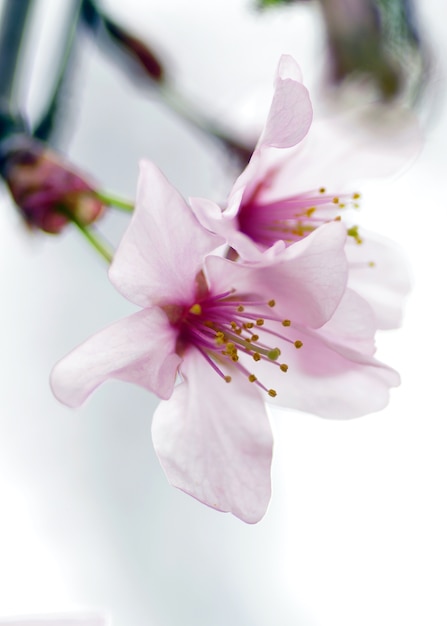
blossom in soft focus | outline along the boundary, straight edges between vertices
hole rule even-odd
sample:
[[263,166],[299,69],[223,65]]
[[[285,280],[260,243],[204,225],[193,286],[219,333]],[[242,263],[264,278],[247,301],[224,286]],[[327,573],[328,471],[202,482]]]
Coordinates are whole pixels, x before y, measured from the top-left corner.
[[67,223],[73,220],[85,226],[96,220],[101,214],[103,210],[102,202],[96,197],[93,187],[86,181],[82,174],[77,172],[59,156],[34,139],[24,137],[21,141],[10,149],[2,164],[2,174],[16,203],[28,225],[52,234],[59,233]]
[[388,401],[389,388],[400,383],[397,373],[373,358],[375,321],[369,306],[355,293],[346,289],[345,229],[336,221],[323,226],[306,239],[249,264],[237,263],[211,253],[222,240],[202,228],[183,199],[153,164],[142,163],[135,211],[110,269],[110,278],[115,287],[142,310],[96,334],[55,365],[51,379],[52,389],[59,400],[71,407],[79,406],[96,387],[110,378],[136,383],[157,394],[163,400],[155,412],[152,431],[155,448],[170,483],[215,509],[229,511],[246,522],[256,523],[264,514],[270,498],[270,469],[272,453],[272,437],[264,400],[331,418],[350,418],[381,409]]
[[[406,112],[389,110],[386,116],[382,108],[380,119],[374,118],[375,109],[362,108],[310,124],[313,115],[309,99],[296,100],[294,114],[287,123],[275,112],[290,110],[289,95],[299,85],[303,89],[298,67],[290,56],[283,56],[279,64],[272,107],[264,130],[248,165],[234,184],[224,210],[210,200],[191,198],[191,205],[200,222],[210,231],[220,233],[244,260],[256,260],[266,250],[279,242],[288,245],[303,239],[322,225],[332,221],[341,221],[347,234],[346,253],[350,262],[349,284],[366,298],[373,308],[380,328],[391,328],[399,326],[404,298],[410,288],[410,277],[405,261],[392,243],[358,227],[356,221],[361,194],[352,182],[394,174],[416,154],[420,143],[417,126]],[[304,118],[309,124],[301,124]]]

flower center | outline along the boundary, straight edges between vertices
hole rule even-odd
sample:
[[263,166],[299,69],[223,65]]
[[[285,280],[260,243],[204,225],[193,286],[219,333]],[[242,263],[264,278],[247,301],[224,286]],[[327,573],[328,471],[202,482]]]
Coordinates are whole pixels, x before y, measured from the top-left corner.
[[[269,247],[279,239],[283,240],[287,243],[292,243],[305,237],[323,224],[332,221],[342,220],[340,212],[348,207],[359,208],[358,201],[360,197],[360,193],[346,194],[335,196],[327,193],[325,187],[317,190],[278,200],[264,203],[256,201],[256,197],[241,206],[238,218],[240,230],[259,244]],[[353,226],[347,230],[347,234],[352,237],[357,243],[361,243],[357,227]]]
[[177,351],[181,354],[190,346],[194,346],[223,380],[231,382],[233,374],[238,371],[252,383],[257,385],[272,397],[277,395],[276,390],[265,386],[256,376],[256,363],[267,361],[284,373],[288,371],[288,365],[279,361],[281,352],[276,343],[280,340],[292,344],[298,349],[303,345],[301,341],[289,339],[280,329],[291,326],[291,321],[274,315],[275,300],[259,301],[249,296],[236,295],[235,290],[213,296],[209,294],[184,309],[181,314],[174,323],[179,329]]

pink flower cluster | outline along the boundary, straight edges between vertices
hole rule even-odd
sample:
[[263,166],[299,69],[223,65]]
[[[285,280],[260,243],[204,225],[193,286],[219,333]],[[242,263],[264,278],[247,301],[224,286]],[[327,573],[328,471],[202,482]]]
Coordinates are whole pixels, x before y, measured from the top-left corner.
[[[237,180],[223,209],[209,200],[194,198],[188,204],[152,163],[142,162],[134,214],[110,267],[110,279],[119,292],[141,309],[134,314],[117,322],[87,340],[56,365],[51,380],[54,393],[65,404],[78,407],[98,385],[111,378],[137,383],[162,398],[154,416],[152,431],[155,448],[170,483],[215,509],[229,511],[250,524],[261,520],[269,503],[272,436],[265,401],[335,419],[351,418],[382,409],[388,402],[390,388],[399,384],[399,374],[374,358],[376,329],[397,326],[402,298],[408,290],[408,276],[399,258],[388,244],[361,232],[342,216],[359,196],[336,187],[338,171],[341,179],[353,168],[357,176],[363,158],[368,171],[370,159],[376,156],[383,174],[397,165],[399,154],[383,159],[377,146],[359,146],[350,163],[346,146],[353,138],[340,136],[337,143],[321,128],[311,129],[312,107],[295,61],[287,56],[281,59],[276,79],[274,97],[263,133],[247,167]],[[340,156],[330,166],[328,154],[332,146]],[[222,244],[227,244],[228,254],[221,256]]]

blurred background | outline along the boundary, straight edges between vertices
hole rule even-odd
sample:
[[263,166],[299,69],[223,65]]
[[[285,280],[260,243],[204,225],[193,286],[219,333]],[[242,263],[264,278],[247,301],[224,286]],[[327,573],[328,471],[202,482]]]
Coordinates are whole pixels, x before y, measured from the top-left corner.
[[[349,422],[330,422],[305,414],[271,411],[275,442],[272,503],[264,520],[254,527],[207,508],[168,485],[153,451],[150,429],[157,398],[131,385],[111,383],[98,390],[81,410],[73,411],[59,405],[50,392],[47,378],[54,363],[90,334],[133,310],[108,283],[105,263],[72,226],[56,237],[28,229],[3,184],[0,188],[0,387],[0,616],[79,611],[104,612],[114,626],[272,626],[446,625],[447,558],[445,349],[447,338],[445,319],[446,211],[443,184],[446,169],[447,119],[445,102],[446,8],[442,0],[370,2],[357,0],[262,2],[254,0],[125,0],[80,3],[76,0],[0,1],[0,100],[4,137],[30,130],[95,179],[99,187],[133,199],[140,157],[152,159],[185,196],[225,197],[259,131],[270,102],[274,73],[280,54],[291,53],[301,65],[317,114],[367,99],[400,102],[413,109],[421,121],[426,141],[416,162],[396,180],[364,184],[360,224],[398,241],[413,268],[414,284],[402,330],[380,334],[378,356],[401,372],[403,381],[386,411]],[[111,242],[117,242],[129,219],[125,214],[108,212],[99,225]],[[162,70],[141,43],[147,44],[164,66]]]

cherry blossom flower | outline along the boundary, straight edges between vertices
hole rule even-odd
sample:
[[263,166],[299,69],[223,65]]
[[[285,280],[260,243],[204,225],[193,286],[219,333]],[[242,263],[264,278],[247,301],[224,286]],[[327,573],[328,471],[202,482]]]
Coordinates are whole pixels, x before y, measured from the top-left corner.
[[[374,116],[375,109],[361,109],[308,125],[299,124],[302,119],[311,120],[310,101],[304,98],[296,105],[288,126],[284,124],[273,125],[271,112],[249,164],[235,182],[224,209],[209,200],[192,197],[191,205],[198,219],[206,228],[223,236],[231,247],[245,260],[257,260],[261,252],[280,242],[289,245],[306,237],[321,225],[334,220],[342,220],[347,234],[346,253],[351,264],[348,284],[366,298],[373,308],[380,328],[392,328],[399,325],[403,300],[410,288],[409,272],[402,256],[391,242],[358,228],[355,221],[360,195],[352,185],[354,181],[394,174],[416,154],[420,142],[417,127],[413,119],[401,111],[380,115],[380,123]],[[282,56],[279,65],[272,107],[277,111],[290,110],[287,98],[293,83],[301,85],[298,66],[290,56]],[[298,124],[302,132],[293,132]]]
[[183,199],[153,164],[142,162],[135,212],[110,268],[110,278],[115,287],[141,310],[97,333],[59,362],[52,371],[51,384],[56,397],[68,406],[77,407],[103,382],[112,378],[139,384],[163,399],[155,413],[152,430],[155,449],[170,483],[215,509],[227,511],[252,524],[263,516],[270,498],[270,469],[272,453],[272,436],[264,400],[326,417],[349,418],[380,409],[387,403],[389,388],[400,383],[397,373],[373,358],[375,323],[370,307],[355,293],[346,289],[345,229],[336,221],[323,226],[302,241],[250,264],[236,263],[210,253],[221,240],[200,225]]

